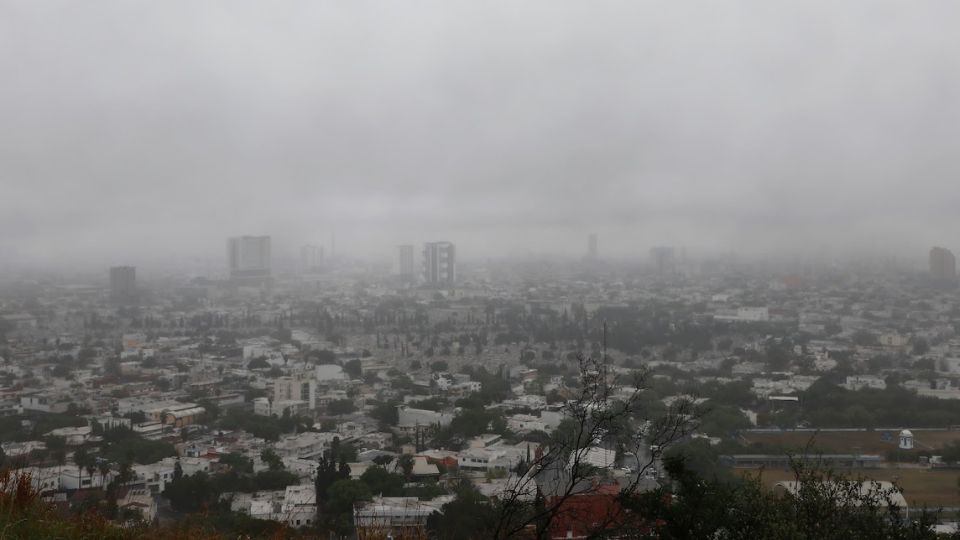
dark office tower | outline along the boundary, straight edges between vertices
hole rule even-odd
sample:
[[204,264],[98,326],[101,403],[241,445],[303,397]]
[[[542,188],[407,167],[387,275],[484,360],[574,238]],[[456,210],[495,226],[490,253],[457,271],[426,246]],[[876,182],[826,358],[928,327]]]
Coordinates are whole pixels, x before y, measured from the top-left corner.
[[930,250],[929,259],[929,266],[931,278],[938,282],[949,283],[956,280],[956,261],[952,252],[946,248],[938,247],[934,247]]
[[428,285],[437,286],[449,286],[454,284],[456,280],[456,259],[455,246],[450,242],[443,241],[439,242],[431,242],[425,244],[423,253],[424,259],[424,280]]
[[322,268],[324,260],[324,249],[321,247],[313,245],[304,245],[300,251],[300,267],[302,272],[317,272]]
[[397,247],[397,253],[394,270],[396,275],[406,280],[410,280],[414,278],[414,245],[401,245]]
[[598,257],[598,238],[596,233],[591,233],[588,237],[588,245],[587,256],[589,259],[596,260]]
[[238,284],[249,285],[265,284],[270,281],[271,273],[271,238],[267,236],[242,236],[228,239],[228,265],[230,273],[230,280]]
[[658,274],[665,275],[673,273],[675,268],[674,248],[667,246],[658,246],[650,249],[650,254],[654,268]]
[[136,294],[136,268],[131,266],[120,266],[110,268],[110,283],[111,297],[116,300],[123,301],[128,301],[134,298]]

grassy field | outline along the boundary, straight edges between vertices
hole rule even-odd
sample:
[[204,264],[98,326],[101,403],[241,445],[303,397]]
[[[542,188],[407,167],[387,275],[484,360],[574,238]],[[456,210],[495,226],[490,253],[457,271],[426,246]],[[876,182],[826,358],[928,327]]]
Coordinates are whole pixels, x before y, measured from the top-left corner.
[[[898,432],[890,432],[893,440],[883,441],[881,431],[866,431],[864,432],[835,432],[801,433],[797,432],[777,433],[749,433],[743,435],[748,443],[756,442],[771,445],[780,445],[792,449],[803,449],[812,438],[814,449],[824,453],[852,453],[858,448],[857,453],[884,455],[888,451],[896,448]],[[915,446],[917,450],[935,450],[960,440],[960,431],[915,431]]]
[[[903,469],[887,468],[889,469],[864,469],[849,472],[854,479],[858,474],[866,479],[881,481],[893,481],[899,484],[904,490],[903,494],[911,508],[928,507],[934,508],[949,507],[960,507],[960,489],[957,482],[960,477],[960,471],[951,470]],[[737,474],[760,474],[763,485],[771,488],[779,481],[795,479],[791,470],[778,470],[736,469]]]

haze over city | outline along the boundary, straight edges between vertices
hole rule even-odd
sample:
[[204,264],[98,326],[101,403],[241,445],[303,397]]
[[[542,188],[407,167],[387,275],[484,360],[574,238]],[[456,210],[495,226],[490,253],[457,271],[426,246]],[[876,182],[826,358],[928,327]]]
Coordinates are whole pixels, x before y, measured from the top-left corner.
[[0,7],[0,63],[5,85],[0,106],[0,252],[8,265],[101,264],[115,260],[223,255],[223,238],[239,234],[271,234],[277,254],[293,254],[302,243],[328,243],[335,230],[339,251],[352,256],[387,258],[393,245],[442,238],[457,241],[465,258],[536,253],[582,254],[587,232],[600,232],[604,255],[631,258],[660,243],[688,246],[691,251],[753,253],[856,249],[923,259],[929,244],[950,246],[960,223],[955,192],[960,138],[960,37],[950,29],[960,10],[954,3],[836,2],[690,4],[646,3],[465,2],[266,4],[254,2],[191,4],[99,2],[96,9],[71,3],[4,2]]
[[590,1],[270,1],[0,0],[0,535],[2,539],[579,540],[595,539],[960,540],[960,189],[960,2],[730,0],[723,2]]

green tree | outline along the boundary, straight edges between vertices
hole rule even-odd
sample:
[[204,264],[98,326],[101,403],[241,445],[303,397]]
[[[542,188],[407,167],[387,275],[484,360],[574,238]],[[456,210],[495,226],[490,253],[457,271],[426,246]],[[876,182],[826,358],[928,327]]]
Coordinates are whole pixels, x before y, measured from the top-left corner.
[[261,452],[261,460],[268,465],[270,471],[276,471],[283,470],[285,466],[280,456],[276,454],[277,453],[268,447]]
[[904,512],[893,502],[901,490],[895,486],[888,489],[875,484],[863,489],[860,479],[852,479],[813,467],[794,464],[794,481],[797,489],[785,495],[773,493],[761,484],[759,475],[740,482],[706,480],[689,469],[683,459],[665,459],[665,468],[674,482],[653,491],[634,495],[621,501],[630,516],[643,516],[632,522],[626,517],[625,529],[655,531],[655,536],[666,540],[694,538],[776,538],[785,540],[871,538],[915,540],[937,538],[930,527],[936,520],[936,514],[925,510]]
[[341,399],[339,400],[334,400],[328,403],[327,408],[328,413],[334,415],[343,415],[353,413],[356,409],[353,400],[349,399]]
[[78,469],[78,485],[82,488],[83,484],[82,479],[84,469],[93,463],[93,459],[86,449],[81,447],[74,451],[73,460]]
[[351,379],[360,379],[362,376],[362,365],[361,360],[357,359],[352,360],[348,361],[343,365],[343,371],[349,375]]
[[231,469],[240,473],[253,473],[253,461],[249,458],[237,453],[226,453],[219,456],[219,463],[231,467]]
[[265,357],[258,357],[253,359],[248,363],[247,368],[251,370],[260,369],[269,369],[270,365]]
[[398,422],[398,411],[396,402],[377,402],[374,405],[370,413],[371,417],[383,424],[390,426],[395,426]]
[[327,505],[325,509],[328,517],[340,534],[348,534],[353,528],[352,512],[355,503],[372,499],[372,495],[367,485],[363,482],[356,480],[342,479],[332,483],[327,492]]
[[412,476],[415,463],[415,459],[413,455],[409,454],[401,454],[398,459],[398,465],[403,472],[404,476],[409,480]]
[[454,500],[444,505],[440,513],[431,515],[427,521],[427,529],[437,540],[456,540],[489,538],[490,525],[500,519],[494,506],[467,480],[463,479],[459,483]]
[[179,512],[197,512],[209,508],[216,502],[218,494],[206,473],[200,472],[192,475],[177,477],[166,485],[163,496],[169,500],[172,507]]
[[367,485],[370,493],[381,496],[390,497],[394,497],[403,495],[404,478],[397,474],[391,473],[382,467],[377,466],[368,468],[360,477],[360,481]]

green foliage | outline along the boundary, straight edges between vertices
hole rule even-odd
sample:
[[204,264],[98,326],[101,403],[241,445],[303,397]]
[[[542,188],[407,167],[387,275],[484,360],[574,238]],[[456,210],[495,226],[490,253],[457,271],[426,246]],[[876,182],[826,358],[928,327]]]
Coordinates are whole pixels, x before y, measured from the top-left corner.
[[736,407],[721,405],[722,406],[711,407],[703,416],[700,421],[699,430],[711,436],[722,437],[727,437],[736,432],[743,429],[749,429],[752,425],[748,418]]
[[464,409],[453,419],[449,425],[438,432],[435,438],[434,443],[440,446],[451,447],[458,446],[457,441],[464,440],[494,431],[499,427],[503,431],[507,427],[501,414],[482,409]]
[[445,495],[449,492],[442,486],[435,481],[429,481],[417,485],[405,486],[403,496],[410,497],[416,497],[422,500],[427,500],[435,498],[439,496]]
[[876,335],[866,330],[858,330],[851,335],[851,339],[856,345],[863,346],[875,346],[879,345],[879,341]]
[[336,453],[338,462],[356,462],[358,458],[358,449],[351,443],[340,443]]
[[695,538],[772,538],[790,540],[825,539],[829,540],[894,538],[908,540],[933,539],[937,537],[930,528],[937,518],[934,513],[921,510],[903,514],[891,502],[899,489],[885,490],[878,488],[861,491],[859,479],[850,479],[826,471],[794,465],[794,474],[801,487],[795,494],[776,494],[762,486],[758,475],[741,482],[724,482],[704,479],[689,469],[685,460],[667,458],[664,466],[675,482],[650,492],[627,497],[623,504],[632,516],[642,516],[642,521],[631,524],[638,528],[653,528],[656,537],[664,540]]
[[705,384],[701,387],[700,391],[703,396],[708,398],[716,404],[719,404],[743,408],[751,408],[757,400],[751,389],[751,381],[741,380],[724,384],[712,381]]
[[285,470],[269,470],[253,474],[240,474],[234,471],[214,477],[212,482],[213,488],[217,493],[238,492],[246,492],[281,490],[290,485],[299,484],[299,476]]
[[492,538],[490,529],[491,525],[496,524],[500,517],[495,508],[469,481],[463,480],[458,487],[454,500],[444,505],[441,513],[431,515],[427,521],[427,529],[436,540],[454,540]]
[[224,511],[220,511],[204,514],[196,514],[188,516],[179,523],[180,526],[195,531],[203,531],[209,534],[222,534],[226,538],[273,538],[280,537],[285,528],[284,524],[276,521],[256,519],[241,513]]
[[221,464],[229,466],[233,470],[239,473],[253,473],[253,461],[249,458],[237,453],[228,453],[220,455],[219,460]]
[[[86,419],[68,414],[50,413],[31,413],[21,415],[9,416],[0,418],[0,433],[5,441],[22,441],[39,439],[51,430],[64,427],[82,427],[88,425]],[[33,423],[32,429],[23,427],[23,420],[27,420]]]
[[[161,441],[154,441],[141,438],[134,433],[134,437],[127,437],[108,442],[103,448],[102,454],[108,460],[119,463],[125,461],[133,460],[141,464],[147,464],[156,462],[166,457],[177,456],[176,448],[171,444]],[[106,433],[116,432],[116,430],[110,430]],[[129,429],[124,431],[132,433]]]
[[466,371],[470,375],[472,379],[481,383],[481,391],[477,393],[473,396],[484,404],[498,402],[508,398],[511,394],[511,390],[509,382],[496,374],[492,374],[482,367],[473,368],[469,367]]
[[217,501],[218,493],[208,475],[201,472],[188,476],[183,476],[168,483],[162,495],[167,498],[174,509],[180,512],[190,513],[197,512],[211,508]]
[[433,397],[423,400],[409,402],[409,407],[434,411],[440,411],[449,404],[446,399],[440,396]]
[[260,369],[269,369],[270,365],[267,360],[263,357],[253,358],[248,364],[246,368],[251,370]]
[[270,470],[251,475],[234,469],[226,473],[212,477],[205,473],[201,472],[188,476],[181,475],[168,483],[163,493],[175,510],[188,513],[211,510],[218,506],[219,495],[229,492],[247,492],[281,490],[290,485],[299,484],[299,478],[294,474],[284,470]]
[[206,421],[212,421],[219,417],[221,413],[220,406],[214,402],[208,399],[197,399],[197,404],[201,406],[205,409],[204,417]]
[[135,411],[128,413],[124,414],[122,417],[130,419],[133,424],[141,424],[147,421],[146,415],[141,411]]
[[394,402],[376,402],[370,412],[370,416],[381,423],[391,426],[395,426],[398,422],[398,412],[397,407],[398,403]]
[[410,478],[412,474],[415,464],[415,459],[413,455],[409,454],[401,454],[398,459],[398,465],[406,478]]
[[[0,530],[4,539],[49,539],[158,540],[184,538],[189,534],[185,531],[170,529],[149,529],[141,524],[123,528],[115,526],[98,511],[91,511],[65,515],[52,505],[42,500],[37,492],[33,490],[29,476],[14,474],[8,471],[0,471]],[[101,501],[92,499],[91,509],[96,510]],[[194,534],[192,538],[199,539],[211,537]]]
[[915,427],[950,427],[960,415],[960,402],[953,400],[942,400],[931,397],[923,397],[901,387],[892,386],[883,390],[869,389],[851,391],[821,379],[816,382],[801,395],[802,417],[814,427],[861,427],[909,425]]
[[315,363],[323,365],[326,364],[337,364],[337,355],[332,351],[323,348],[322,350],[312,351],[308,354],[308,358],[312,359]]
[[358,359],[348,360],[343,366],[343,369],[345,373],[349,375],[351,379],[357,379],[361,378],[362,374],[362,362]]
[[732,476],[729,469],[719,465],[719,454],[716,448],[712,447],[705,439],[693,439],[684,441],[667,449],[664,454],[664,460],[684,464],[685,469],[701,478],[710,479],[731,480]]
[[408,375],[401,373],[391,378],[391,385],[394,389],[405,392],[415,394],[421,394],[425,392],[422,389],[416,385]]
[[403,495],[404,478],[397,474],[391,473],[382,467],[377,466],[368,468],[358,479],[365,484],[371,494],[388,497],[395,497]]
[[270,471],[277,471],[282,470],[286,467],[278,454],[268,447],[261,452],[261,460],[268,465]]
[[327,408],[327,413],[334,415],[343,415],[352,413],[356,411],[356,408],[352,399],[341,399],[339,400],[334,400],[328,403]]
[[296,427],[298,431],[307,431],[312,427],[309,420],[296,417],[283,417],[279,418],[258,416],[242,412],[236,409],[231,409],[219,421],[220,428],[229,429],[241,429],[261,438],[271,441],[277,441],[282,434],[293,432]]
[[352,513],[354,503],[372,499],[372,494],[370,489],[367,484],[358,480],[342,479],[335,482],[328,488],[327,495],[327,504],[326,509],[328,513],[337,514]]

